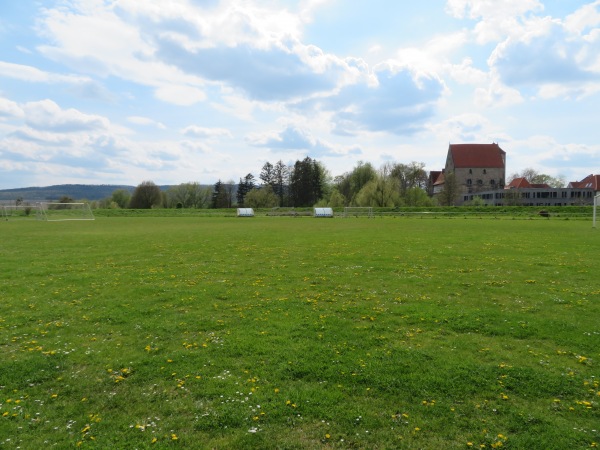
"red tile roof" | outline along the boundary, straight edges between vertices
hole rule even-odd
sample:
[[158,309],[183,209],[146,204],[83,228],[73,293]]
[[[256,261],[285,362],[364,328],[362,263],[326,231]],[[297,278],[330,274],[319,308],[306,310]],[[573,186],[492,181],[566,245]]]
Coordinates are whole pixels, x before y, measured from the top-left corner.
[[530,188],[537,189],[549,189],[552,187],[545,183],[530,183],[525,177],[519,177],[512,180],[506,187],[506,189]]
[[579,182],[570,182],[568,187],[575,188],[591,188],[595,191],[600,191],[600,175],[595,175],[591,174]]
[[450,144],[449,149],[455,169],[456,168],[505,168],[505,157],[506,153],[495,143],[492,144]]
[[506,189],[525,188],[529,188],[532,186],[531,185],[526,178],[522,177],[520,177],[513,179],[506,187]]

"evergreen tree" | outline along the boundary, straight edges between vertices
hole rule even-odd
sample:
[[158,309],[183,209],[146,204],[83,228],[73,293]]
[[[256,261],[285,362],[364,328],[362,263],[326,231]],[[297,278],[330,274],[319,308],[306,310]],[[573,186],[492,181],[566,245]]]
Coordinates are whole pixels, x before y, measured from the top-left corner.
[[323,182],[324,184],[323,170],[319,163],[307,156],[303,161],[296,161],[290,176],[290,194],[293,206],[301,207],[312,206],[319,201],[323,194]]
[[266,162],[263,166],[261,173],[259,176],[260,180],[262,181],[263,185],[268,185],[273,186],[275,180],[274,169],[272,164],[268,162]]
[[273,169],[273,183],[272,185],[274,193],[278,196],[279,200],[279,206],[284,206],[285,202],[285,198],[287,193],[288,188],[289,172],[288,168],[280,159],[276,164]]
[[245,198],[248,192],[255,188],[254,177],[250,172],[242,179],[241,177],[238,184],[237,195],[236,193],[237,198],[237,202],[238,206],[244,206],[245,202]]
[[212,201],[211,203],[213,208],[226,208],[231,207],[231,203],[228,197],[229,197],[226,185],[219,180],[215,184],[213,190],[212,197]]

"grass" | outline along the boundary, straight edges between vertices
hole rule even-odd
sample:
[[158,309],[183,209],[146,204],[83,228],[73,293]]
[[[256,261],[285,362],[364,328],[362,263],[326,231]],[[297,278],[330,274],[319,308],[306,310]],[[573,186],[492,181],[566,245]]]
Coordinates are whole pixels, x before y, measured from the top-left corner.
[[560,220],[352,219],[189,217],[101,217],[92,222],[3,222],[0,246],[0,352],[0,448],[234,448],[238,449],[401,448],[589,448],[600,444],[600,292],[597,271],[600,235],[589,222]]

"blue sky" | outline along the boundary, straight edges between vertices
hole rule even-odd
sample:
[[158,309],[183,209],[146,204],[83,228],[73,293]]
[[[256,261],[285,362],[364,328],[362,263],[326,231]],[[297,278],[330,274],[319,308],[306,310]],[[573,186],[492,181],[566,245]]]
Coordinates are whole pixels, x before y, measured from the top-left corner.
[[324,163],[334,177],[350,170],[361,160],[378,167],[387,162],[424,162],[428,170],[440,170],[444,164],[449,143],[498,143],[507,153],[507,174],[530,168],[574,182],[600,170],[600,143],[598,129],[600,94],[600,0],[424,0],[419,2],[378,0],[170,0],[147,2],[136,0],[23,0],[0,2],[0,189],[70,183],[136,185],[148,179],[158,184],[238,180],[249,172],[258,176],[265,161],[291,163],[308,155]]

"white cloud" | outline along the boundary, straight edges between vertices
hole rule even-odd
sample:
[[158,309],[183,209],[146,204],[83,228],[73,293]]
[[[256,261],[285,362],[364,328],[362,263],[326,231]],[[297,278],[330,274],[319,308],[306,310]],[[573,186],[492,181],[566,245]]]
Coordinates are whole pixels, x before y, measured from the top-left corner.
[[192,125],[181,130],[182,134],[187,136],[199,138],[212,139],[224,137],[229,138],[233,137],[230,131],[226,129],[222,128],[213,128],[203,127]]
[[526,19],[529,13],[542,11],[544,7],[540,1],[536,0],[447,0],[446,10],[449,14],[457,18],[467,18],[478,21],[473,31],[478,43],[483,44],[502,40],[507,36],[511,36],[520,34],[521,26],[522,21]]
[[600,41],[590,44],[579,36],[571,33],[558,21],[547,19],[531,22],[529,30],[521,36],[509,38],[497,46],[488,61],[492,69],[503,83],[516,88],[529,86],[537,89],[539,95],[545,98],[555,95],[572,95],[578,97],[597,92],[600,87]]
[[50,73],[30,66],[2,61],[0,61],[0,76],[18,79],[24,81],[46,83],[58,83],[81,84],[90,82],[90,78],[77,75],[66,75]]
[[195,103],[205,100],[206,96],[202,90],[194,87],[182,85],[164,85],[156,89],[155,93],[155,97],[165,102],[172,103],[176,105],[185,106],[193,105]]
[[163,130],[167,129],[166,128],[166,126],[162,123],[146,117],[136,116],[131,116],[127,118],[128,121],[137,125],[147,126],[154,127]]
[[40,101],[26,103],[23,107],[26,118],[26,123],[34,129],[63,132],[91,131],[108,129],[109,121],[103,117],[95,115],[89,115],[72,108],[64,110],[51,100],[47,99]]
[[566,17],[564,24],[566,29],[573,33],[585,35],[586,31],[594,32],[600,23],[600,0],[597,0],[583,6],[570,15]]
[[148,36],[134,24],[128,23],[114,13],[113,9],[102,1],[92,0],[77,0],[71,3],[73,11],[66,8],[45,10],[45,14],[39,21],[39,31],[51,43],[38,46],[38,50],[47,57],[65,64],[82,73],[88,73],[103,77],[114,76],[154,88],[156,97],[164,101],[187,105],[200,101],[205,98],[201,90],[204,83],[199,77],[185,75],[177,69],[156,59],[154,55],[156,50]]
[[7,118],[20,118],[24,117],[24,112],[22,108],[16,103],[12,101],[5,98],[0,97],[0,118],[4,117]]

